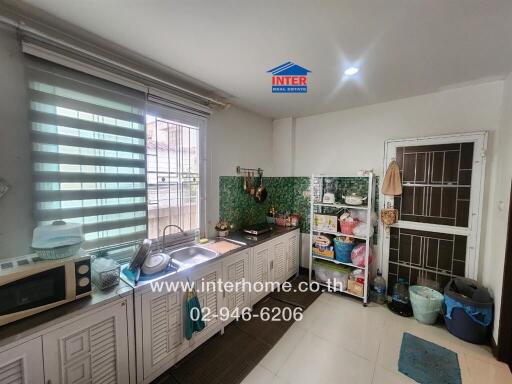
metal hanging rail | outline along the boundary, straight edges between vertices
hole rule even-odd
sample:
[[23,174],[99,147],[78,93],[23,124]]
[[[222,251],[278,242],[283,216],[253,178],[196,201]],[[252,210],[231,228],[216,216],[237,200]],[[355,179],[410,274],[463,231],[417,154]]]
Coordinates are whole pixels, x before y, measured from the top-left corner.
[[249,172],[257,172],[260,177],[263,175],[264,170],[261,168],[245,168],[238,166],[236,168],[236,173],[239,174]]

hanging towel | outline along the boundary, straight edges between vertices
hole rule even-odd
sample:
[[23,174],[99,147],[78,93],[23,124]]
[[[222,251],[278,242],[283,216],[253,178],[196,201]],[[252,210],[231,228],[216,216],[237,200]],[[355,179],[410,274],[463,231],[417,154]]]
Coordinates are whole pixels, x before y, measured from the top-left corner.
[[201,307],[195,290],[191,287],[189,291],[186,294],[185,310],[184,329],[185,336],[188,341],[192,338],[193,333],[201,331],[205,328],[205,324],[203,318]]
[[400,175],[400,170],[397,162],[393,160],[389,165],[384,178],[382,186],[382,193],[386,195],[402,195],[402,187]]

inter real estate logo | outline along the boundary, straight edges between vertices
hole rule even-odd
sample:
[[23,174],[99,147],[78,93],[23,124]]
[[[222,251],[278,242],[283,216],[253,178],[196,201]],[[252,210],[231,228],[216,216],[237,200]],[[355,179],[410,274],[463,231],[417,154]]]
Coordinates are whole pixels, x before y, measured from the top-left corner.
[[307,85],[308,75],[311,71],[296,64],[291,62],[287,62],[266,72],[272,74],[272,93],[307,93]]

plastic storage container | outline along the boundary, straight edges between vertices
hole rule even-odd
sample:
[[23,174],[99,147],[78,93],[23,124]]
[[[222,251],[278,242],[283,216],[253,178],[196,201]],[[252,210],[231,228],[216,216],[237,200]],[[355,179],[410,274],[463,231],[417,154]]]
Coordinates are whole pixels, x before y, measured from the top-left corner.
[[63,221],[56,221],[49,225],[44,225],[36,227],[33,232],[32,247],[37,254],[42,259],[49,260],[60,259],[73,256],[77,254],[84,240],[83,233],[82,224],[72,223],[67,223]]
[[349,220],[341,221],[340,219],[340,227],[341,233],[348,235],[353,235],[353,231],[355,227],[359,224],[359,221],[356,220],[352,221],[347,221]]
[[493,301],[487,289],[474,280],[460,277],[451,280],[444,289],[445,299],[443,305],[443,312],[447,328],[449,332],[463,340],[477,344],[482,344],[487,342],[492,325],[493,315]]
[[350,268],[344,267],[340,265],[337,265],[327,261],[315,260],[313,264],[313,267],[315,274],[316,279],[321,282],[325,283],[329,283],[338,288],[342,290],[346,290],[349,276],[351,271]]
[[416,285],[409,287],[409,294],[415,319],[424,324],[434,324],[438,319],[444,296],[440,293],[428,287]]
[[354,243],[347,243],[337,239],[332,240],[334,243],[335,257],[338,261],[346,263],[350,263],[352,262],[351,258],[351,254],[353,249],[355,245]]
[[96,258],[93,262],[91,267],[92,271],[92,280],[94,284],[98,289],[102,290],[116,285],[119,283],[120,275],[120,265],[115,261],[110,259],[102,258]]

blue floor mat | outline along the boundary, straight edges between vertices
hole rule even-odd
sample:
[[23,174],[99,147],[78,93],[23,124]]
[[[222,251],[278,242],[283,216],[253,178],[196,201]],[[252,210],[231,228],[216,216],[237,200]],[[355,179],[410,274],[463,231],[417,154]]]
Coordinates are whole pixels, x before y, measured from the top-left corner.
[[401,346],[398,367],[399,371],[421,384],[461,384],[461,376],[458,358],[456,353],[438,345],[422,339],[408,333],[404,333]]

